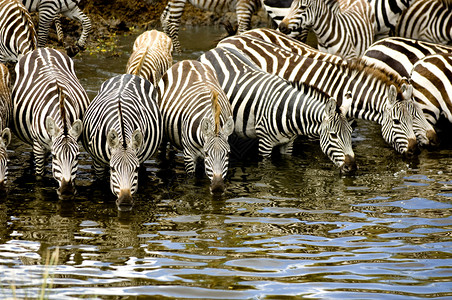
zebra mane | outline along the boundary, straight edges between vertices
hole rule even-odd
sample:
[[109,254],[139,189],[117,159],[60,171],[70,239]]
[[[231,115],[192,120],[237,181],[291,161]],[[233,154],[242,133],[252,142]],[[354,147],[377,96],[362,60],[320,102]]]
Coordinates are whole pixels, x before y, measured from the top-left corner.
[[212,89],[212,99],[211,97],[212,103],[212,110],[214,118],[215,130],[215,134],[217,135],[219,134],[220,126],[220,121],[221,107],[218,101],[218,94],[219,94],[216,90]]
[[402,93],[401,92],[400,88],[405,81],[398,76],[398,74],[386,71],[386,70],[374,64],[367,64],[363,59],[359,58],[349,59],[347,65],[354,71],[360,72],[364,72],[365,74],[369,74],[378,80],[384,82],[387,86],[395,85],[398,94]]
[[66,136],[68,135],[68,128],[66,114],[66,110],[64,105],[64,101],[65,97],[63,92],[62,91],[61,87],[57,84],[57,91],[59,100],[59,104],[60,114],[62,119],[63,125],[63,135]]
[[118,107],[119,119],[120,127],[121,131],[122,139],[123,148],[126,149],[127,147],[125,135],[124,123],[122,111],[121,101],[121,97],[119,94],[118,101]]

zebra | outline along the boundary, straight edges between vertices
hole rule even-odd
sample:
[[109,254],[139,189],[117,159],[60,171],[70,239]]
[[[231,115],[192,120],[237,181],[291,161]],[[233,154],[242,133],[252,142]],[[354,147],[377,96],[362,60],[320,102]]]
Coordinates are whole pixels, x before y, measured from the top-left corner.
[[373,11],[375,16],[374,30],[375,36],[375,41],[389,36],[394,34],[395,28],[402,13],[406,11],[410,4],[413,0],[368,0]]
[[160,18],[163,30],[166,34],[172,38],[175,50],[179,53],[181,53],[181,47],[178,38],[180,22],[184,9],[186,3],[189,2],[194,6],[204,10],[213,11],[220,13],[231,12],[236,12],[238,23],[238,32],[239,34],[249,29],[252,15],[260,9],[262,5],[261,0],[230,0],[226,1],[222,0],[169,0]]
[[58,192],[62,194],[74,192],[74,182],[78,165],[77,156],[79,152],[79,146],[77,140],[82,131],[82,118],[89,102],[88,96],[76,76],[72,59],[57,50],[48,48],[39,48],[22,57],[17,64],[15,70],[17,75],[12,92],[13,109],[12,113],[13,119],[12,129],[19,139],[32,146],[35,159],[36,173],[40,178],[44,173],[44,160],[47,153],[52,152],[52,172],[59,185]]
[[113,77],[102,83],[98,93],[89,105],[83,120],[82,144],[93,160],[93,166],[96,176],[101,178],[107,167],[110,171],[110,188],[113,194],[117,196],[116,203],[119,210],[130,210],[133,205],[132,195],[138,190],[138,172],[140,164],[151,157],[157,149],[162,139],[162,119],[157,102],[157,89],[147,80],[139,76],[128,74],[124,74]]
[[[315,86],[319,89],[331,95],[340,101],[348,90],[352,92],[353,100],[352,109],[347,113],[347,117],[364,119],[377,122],[381,125],[383,138],[399,152],[403,154],[412,155],[416,150],[416,143],[412,140],[412,134],[411,130],[415,130],[415,134],[420,144],[424,145],[436,142],[436,134],[434,129],[426,120],[419,107],[412,101],[402,101],[411,98],[411,87],[405,82],[380,70],[369,67],[362,63],[360,59],[350,62],[343,60],[336,56],[319,52],[273,30],[265,29],[255,29],[235,37],[230,37],[221,41],[218,45],[224,47],[231,47],[243,52],[259,67],[265,71],[279,76],[295,84],[300,82]],[[387,97],[395,92],[397,99],[392,100]],[[304,53],[300,56],[290,49],[299,49],[298,53]],[[408,129],[407,123],[413,123],[413,129]],[[406,117],[406,109],[410,115]],[[400,118],[392,118],[391,114]],[[390,103],[400,103],[394,106]],[[399,122],[404,119],[407,122]]]
[[416,0],[401,16],[395,29],[395,35],[402,37],[421,40],[438,44],[452,44],[452,0]]
[[17,0],[2,0],[0,3],[0,63],[4,63],[11,62],[15,63],[24,55],[36,49],[37,45],[37,40],[35,28],[30,15],[22,3]]
[[45,47],[48,39],[49,30],[52,22],[56,19],[55,23],[59,40],[62,41],[62,31],[61,24],[59,20],[59,13],[82,24],[82,32],[80,37],[74,46],[67,47],[67,52],[69,56],[74,56],[81,50],[85,49],[87,39],[92,29],[92,25],[90,19],[82,11],[78,6],[80,4],[80,0],[22,0],[23,4],[27,8],[29,12],[38,12],[39,16],[38,37],[38,47]]
[[186,173],[194,174],[198,160],[204,160],[205,172],[211,183],[210,190],[214,192],[224,192],[224,180],[227,174],[230,149],[228,138],[234,129],[234,125],[231,106],[215,75],[215,71],[205,64],[192,60],[183,60],[170,68],[162,78],[159,85],[161,97],[159,105],[163,119],[165,139],[178,148],[183,150]]
[[408,78],[410,77],[411,70],[416,62],[428,55],[440,53],[452,53],[452,46],[436,44],[402,37],[388,37],[374,43],[367,49],[362,57],[367,64],[372,64],[389,72],[396,74],[401,77]]
[[410,81],[413,86],[413,95],[416,101],[421,107],[428,121],[435,126],[442,116],[449,122],[452,123],[452,53],[442,53],[426,56],[415,63],[410,74]]
[[133,52],[128,61],[126,68],[126,73],[141,76],[157,86],[159,81],[162,76],[172,65],[172,53],[173,49],[172,40],[164,33],[154,30],[147,31],[139,35],[136,39],[133,46]]
[[11,133],[9,127],[8,129],[10,118],[12,105],[11,101],[10,84],[10,76],[8,68],[4,64],[0,63],[0,186],[4,185],[7,179],[8,171],[8,162],[7,147],[11,140]]
[[317,37],[318,45],[319,50],[333,54],[337,54],[347,58],[360,57],[373,41],[374,35],[373,22],[374,24],[374,16],[370,4],[365,0],[346,1],[338,2],[339,8],[333,8],[322,0],[294,0],[287,16],[283,19],[279,25],[279,30],[287,35],[293,30],[300,28],[311,28]]
[[273,148],[278,147],[281,154],[291,155],[294,141],[297,136],[304,136],[315,139],[320,139],[321,149],[342,172],[346,173],[356,171],[356,165],[351,142],[352,128],[343,114],[348,110],[349,101],[345,101],[340,108],[334,99],[305,84],[298,90],[279,77],[262,71],[237,50],[221,47],[217,47],[203,54],[198,60],[209,65],[215,69],[219,82],[226,93],[232,106],[235,126],[233,131],[239,138],[258,139],[259,154],[265,158],[271,156]]

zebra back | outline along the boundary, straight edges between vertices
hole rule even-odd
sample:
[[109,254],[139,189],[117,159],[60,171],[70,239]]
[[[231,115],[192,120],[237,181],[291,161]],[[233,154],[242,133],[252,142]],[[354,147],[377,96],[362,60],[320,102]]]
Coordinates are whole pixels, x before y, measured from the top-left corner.
[[77,157],[79,149],[77,140],[81,132],[81,120],[86,109],[89,101],[85,91],[76,77],[73,62],[68,56],[56,50],[47,48],[39,48],[21,58],[16,67],[17,75],[12,94],[13,106],[13,130],[21,140],[33,146],[36,162],[36,172],[39,176],[43,174],[45,154],[50,151],[52,155],[52,169],[53,175],[60,185],[59,192],[73,192],[73,182],[77,168]]
[[[351,128],[343,114],[348,108],[339,109],[334,100],[334,118],[326,118],[325,106],[329,99],[327,95],[312,87],[304,85],[298,90],[279,77],[263,71],[255,66],[251,61],[238,51],[218,46],[202,55],[198,60],[212,66],[216,71],[218,79],[226,93],[232,106],[235,125],[235,132],[240,138],[259,139],[259,153],[265,157],[270,156],[273,148],[279,145],[281,153],[290,154],[292,150],[293,142],[297,136],[305,136],[316,139],[320,138],[322,149],[335,164],[345,171],[353,170],[355,165],[354,156],[351,146]],[[330,127],[325,124],[329,122],[335,123]],[[334,135],[334,138],[329,138],[330,134]],[[332,130],[324,130],[328,127]]]
[[113,77],[103,83],[98,93],[89,106],[83,120],[83,133],[82,140],[84,147],[93,159],[95,172],[99,175],[106,166],[110,169],[110,184],[112,193],[118,197],[117,202],[118,208],[131,207],[133,203],[132,195],[138,188],[138,166],[152,156],[158,148],[162,138],[162,118],[156,102],[157,92],[149,81],[135,75],[125,74]]
[[347,58],[359,57],[372,42],[374,35],[373,27],[374,19],[374,15],[370,6],[366,0],[348,1],[338,1],[334,7],[320,0],[294,0],[288,14],[280,23],[279,28],[282,32],[288,34],[293,30],[300,28],[311,28],[317,36],[318,46],[319,49],[326,52],[343,56]]
[[211,181],[211,191],[224,191],[224,180],[227,174],[230,149],[228,139],[234,128],[231,106],[217,79],[213,69],[206,65],[197,61],[185,60],[176,64],[163,76],[159,86],[160,92],[162,96],[160,106],[163,118],[165,137],[175,146],[183,150],[186,170],[188,174],[193,174],[198,160],[203,159],[206,174]]
[[452,53],[441,53],[427,56],[415,63],[411,72],[410,81],[413,86],[413,95],[416,102],[420,104],[422,110],[431,124],[436,124],[441,117],[445,118],[452,124]]
[[141,76],[148,80],[156,86],[162,76],[172,65],[172,52],[173,48],[171,39],[165,34],[156,30],[147,31],[138,36],[133,45],[133,52],[128,61],[126,68],[126,73]]
[[35,29],[31,17],[25,7],[17,0],[4,0],[0,2],[0,62],[4,63],[8,61],[16,62],[24,55],[36,49],[37,45],[37,38]]
[[8,162],[7,147],[11,140],[11,135],[9,127],[8,129],[10,117],[12,104],[11,102],[10,85],[10,78],[8,68],[4,64],[0,63],[0,185],[3,185],[7,178],[8,172],[7,164]]
[[425,41],[438,44],[452,44],[452,0],[417,0],[402,14],[395,29],[395,35],[397,36]]

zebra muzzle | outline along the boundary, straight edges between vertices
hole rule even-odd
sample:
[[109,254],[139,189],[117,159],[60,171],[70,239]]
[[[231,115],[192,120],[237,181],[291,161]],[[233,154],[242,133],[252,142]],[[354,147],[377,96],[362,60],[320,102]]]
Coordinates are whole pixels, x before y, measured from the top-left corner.
[[72,180],[68,180],[62,179],[60,183],[60,186],[58,191],[60,195],[70,195],[74,194],[75,190],[75,188]]
[[288,26],[288,22],[284,20],[282,21],[281,21],[278,27],[278,28],[281,32],[285,34],[289,34],[291,31]]
[[357,169],[356,161],[355,160],[354,156],[349,155],[345,155],[345,157],[344,162],[340,168],[341,173],[351,173],[356,171]]
[[418,147],[416,139],[410,139],[408,140],[408,144],[407,151],[405,153],[406,156],[410,157],[415,155],[419,153],[420,151]]
[[220,193],[224,192],[225,188],[224,180],[223,179],[221,175],[214,175],[212,179],[210,189],[212,193]]
[[130,211],[132,208],[133,204],[133,200],[132,195],[130,189],[121,189],[117,199],[116,202],[117,206],[120,211]]

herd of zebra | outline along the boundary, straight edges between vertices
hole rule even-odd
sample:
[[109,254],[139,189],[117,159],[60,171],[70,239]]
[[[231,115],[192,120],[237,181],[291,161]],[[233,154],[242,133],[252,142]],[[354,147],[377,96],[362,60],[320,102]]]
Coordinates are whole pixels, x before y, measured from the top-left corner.
[[[187,173],[192,174],[201,165],[210,181],[211,192],[224,192],[231,148],[245,151],[243,140],[257,140],[259,155],[269,157],[276,148],[281,154],[291,154],[294,142],[299,135],[319,140],[321,149],[343,173],[354,172],[357,167],[352,146],[352,119],[362,119],[379,123],[383,139],[399,153],[410,156],[415,155],[419,147],[439,144],[434,127],[442,116],[452,123],[452,47],[447,45],[452,35],[452,3],[448,0],[294,0],[188,0],[193,4],[205,9],[220,11],[237,11],[238,34],[223,39],[212,49],[204,53],[196,60],[183,60],[173,64],[172,50],[182,51],[177,37],[180,20],[186,0],[170,0],[161,17],[163,32],[156,30],[145,31],[135,40],[125,73],[106,80],[93,100],[89,99],[75,72],[73,60],[65,53],[45,46],[50,25],[54,20],[60,40],[62,32],[58,17],[60,13],[80,20],[84,27],[75,52],[83,49],[92,24],[72,0],[0,0],[0,182],[5,182],[7,174],[7,148],[11,139],[11,130],[19,139],[32,146],[37,176],[44,175],[45,157],[49,151],[52,155],[52,173],[59,185],[58,192],[62,194],[73,193],[80,139],[84,148],[92,158],[94,171],[100,178],[109,170],[111,191],[116,195],[118,208],[131,208],[138,185],[138,167],[158,151],[167,152],[167,143],[182,151]],[[249,29],[251,14],[263,6],[278,25],[279,30],[267,28]],[[318,49],[309,46],[302,41],[310,29],[317,37]],[[35,31],[28,10],[39,10],[39,32]],[[11,84],[9,71],[3,63],[8,61],[15,63],[15,82]],[[417,32],[418,36],[374,38],[402,32]],[[409,23],[414,15],[419,21],[415,30]]]

